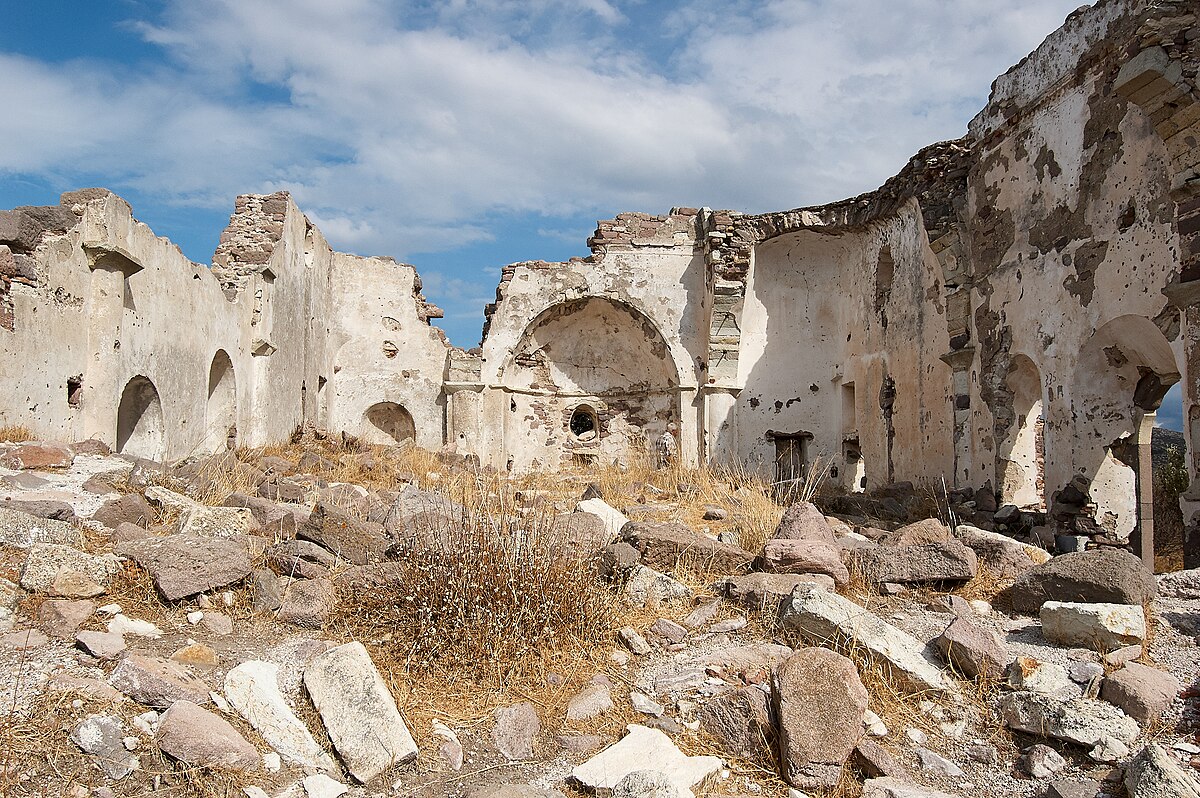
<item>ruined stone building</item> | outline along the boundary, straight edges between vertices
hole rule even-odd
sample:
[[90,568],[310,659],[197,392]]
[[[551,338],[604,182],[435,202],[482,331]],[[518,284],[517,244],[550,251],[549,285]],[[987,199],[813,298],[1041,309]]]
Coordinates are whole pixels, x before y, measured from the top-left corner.
[[[286,194],[241,196],[211,266],[195,264],[134,219],[127,203],[103,189],[67,193],[59,206],[0,213],[0,425],[21,424],[48,438],[100,438],[122,452],[161,459],[283,439],[305,420],[381,442],[410,438],[516,471],[619,458],[672,427],[684,463],[738,462],[782,480],[796,477],[819,458],[833,482],[854,490],[904,480],[942,480],[959,489],[991,486],[1002,503],[1057,508],[1064,518],[1086,500],[1094,504],[1094,533],[1122,540],[1149,514],[1149,429],[1166,388],[1182,380],[1189,472],[1195,478],[1200,452],[1200,113],[1197,2],[1103,0],[1074,14],[1033,53],[994,82],[989,100],[962,139],[928,146],[877,191],[825,206],[758,215],[678,208],[661,217],[632,212],[598,224],[588,259],[508,265],[476,351],[452,348],[428,321],[439,312],[425,301],[413,266],[336,253]],[[1199,494],[1185,496],[1186,517],[1200,509]]]

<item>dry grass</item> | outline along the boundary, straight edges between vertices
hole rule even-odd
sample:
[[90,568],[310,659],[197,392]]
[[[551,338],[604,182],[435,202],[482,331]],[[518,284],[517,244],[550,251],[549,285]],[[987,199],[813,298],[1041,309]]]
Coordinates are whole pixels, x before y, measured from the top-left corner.
[[556,651],[591,649],[609,636],[620,614],[613,593],[598,583],[590,566],[565,555],[551,514],[517,517],[512,487],[498,478],[479,477],[461,490],[441,493],[458,506],[415,534],[410,550],[390,565],[392,577],[386,587],[373,591],[343,590],[338,603],[340,618],[349,637],[377,640],[388,660],[404,663],[405,670],[423,672],[450,672],[499,688]]
[[7,425],[5,426],[0,426],[0,443],[18,443],[32,440],[33,436],[32,432],[29,428],[19,425]]

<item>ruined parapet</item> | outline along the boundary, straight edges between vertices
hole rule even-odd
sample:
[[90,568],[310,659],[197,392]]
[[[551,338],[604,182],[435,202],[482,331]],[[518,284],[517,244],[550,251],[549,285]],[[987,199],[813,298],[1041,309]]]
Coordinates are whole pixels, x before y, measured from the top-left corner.
[[675,247],[696,242],[698,210],[693,208],[673,208],[666,216],[632,212],[618,214],[614,219],[598,221],[596,230],[587,242],[594,255],[601,258],[609,251],[650,247]]
[[237,197],[230,223],[222,233],[213,258],[212,272],[226,292],[240,293],[248,284],[250,276],[263,270],[282,237],[290,196],[286,191],[267,195],[246,194]]
[[449,359],[447,383],[476,384],[480,382],[482,366],[481,352],[478,348],[467,350],[453,348],[449,350]]
[[418,318],[428,324],[431,319],[444,318],[444,310],[428,301],[423,294],[422,290],[423,286],[420,276],[416,271],[415,267],[410,267],[414,269],[413,291],[413,295],[416,305]]

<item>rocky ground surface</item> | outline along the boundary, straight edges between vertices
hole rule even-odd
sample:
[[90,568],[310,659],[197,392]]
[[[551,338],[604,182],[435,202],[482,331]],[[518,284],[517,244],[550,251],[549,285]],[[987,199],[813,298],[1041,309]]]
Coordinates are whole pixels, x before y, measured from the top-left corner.
[[387,634],[356,637],[338,605],[387,584],[389,563],[418,556],[432,516],[452,525],[456,507],[436,490],[439,473],[397,474],[391,491],[336,482],[333,454],[224,456],[167,467],[114,456],[97,444],[0,443],[0,794],[19,796],[229,795],[262,796],[468,796],[478,798],[831,795],[906,798],[925,796],[1200,797],[1200,571],[1153,576],[1133,556],[1113,549],[1052,556],[986,517],[952,528],[935,518],[906,523],[793,503],[758,544],[739,522],[745,488],[727,490],[724,504],[687,505],[687,487],[645,484],[636,496],[607,495],[584,478],[558,480],[560,489],[515,494],[526,508],[550,501],[563,537],[561,554],[594,571],[621,606],[603,645],[553,658],[531,678],[502,688],[469,678],[419,677],[380,653]]

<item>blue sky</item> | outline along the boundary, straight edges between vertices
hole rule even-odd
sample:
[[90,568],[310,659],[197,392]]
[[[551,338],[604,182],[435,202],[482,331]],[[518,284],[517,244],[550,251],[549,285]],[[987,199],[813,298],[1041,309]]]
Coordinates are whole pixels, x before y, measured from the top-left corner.
[[754,2],[619,0],[449,0],[439,3],[396,0],[36,0],[3,0],[5,30],[0,49],[0,207],[55,203],[61,190],[106,185],[131,201],[137,217],[177,243],[192,260],[208,263],[238,193],[289,190],[337,250],[394,257],[417,265],[430,299],[448,311],[442,325],[456,345],[475,345],[503,263],[586,255],[585,241],[597,221],[628,209],[662,214],[673,205],[721,207],[756,212],[827,202],[875,188],[924,144],[960,136],[985,101],[989,83],[1056,29],[1080,0],[761,0]]

